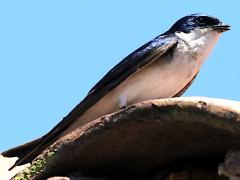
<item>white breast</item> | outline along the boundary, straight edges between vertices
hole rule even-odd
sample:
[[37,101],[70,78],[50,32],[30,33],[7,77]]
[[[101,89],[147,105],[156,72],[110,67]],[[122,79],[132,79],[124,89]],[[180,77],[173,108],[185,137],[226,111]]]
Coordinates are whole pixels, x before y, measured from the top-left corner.
[[177,94],[180,90],[184,88],[197,72],[194,61],[191,55],[186,55],[180,51],[176,51],[173,55],[173,57],[169,56],[160,59],[147,67],[137,74],[133,76],[128,79],[117,88],[119,93],[118,99],[120,107],[129,105],[134,103],[152,99],[161,98],[171,97]]

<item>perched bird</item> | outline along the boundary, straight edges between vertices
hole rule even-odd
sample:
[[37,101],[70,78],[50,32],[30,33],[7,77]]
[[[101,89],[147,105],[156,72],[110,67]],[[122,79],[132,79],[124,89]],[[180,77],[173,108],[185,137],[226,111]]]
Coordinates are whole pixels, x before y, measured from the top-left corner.
[[3,156],[8,157],[16,156],[19,157],[13,167],[30,162],[35,158],[47,147],[52,143],[77,128],[99,117],[113,112],[132,104],[143,101],[160,98],[167,98],[179,96],[188,88],[198,73],[202,64],[212,50],[222,32],[229,30],[229,25],[224,24],[218,19],[209,15],[199,14],[193,14],[182,18],[175,23],[170,29],[139,48],[125,58],[105,75],[90,91],[84,99],[58,124],[48,133],[42,137],[36,140],[9,150],[2,153]]

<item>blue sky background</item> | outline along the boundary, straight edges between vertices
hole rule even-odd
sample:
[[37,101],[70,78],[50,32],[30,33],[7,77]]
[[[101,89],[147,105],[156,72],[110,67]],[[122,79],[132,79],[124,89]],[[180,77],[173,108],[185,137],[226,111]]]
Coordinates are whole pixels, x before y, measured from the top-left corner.
[[240,13],[238,1],[220,1],[214,0],[190,1],[184,0],[161,1],[157,0],[145,1],[133,0],[129,1],[125,0],[117,1],[107,0],[97,1],[89,0],[81,1],[77,0],[67,1],[56,0],[46,1],[26,1],[0,1],[0,8],[0,109],[0,152],[7,149],[38,137],[49,131],[58,122],[84,98],[90,88],[109,70],[118,62],[138,47],[165,31],[179,18],[189,14],[202,12],[215,16],[232,26],[232,30],[223,34],[213,52],[202,68],[199,75],[185,96],[205,96],[231,99],[240,101],[240,86],[239,82],[240,74],[240,60],[237,54],[240,50],[239,45],[240,30],[239,21]]

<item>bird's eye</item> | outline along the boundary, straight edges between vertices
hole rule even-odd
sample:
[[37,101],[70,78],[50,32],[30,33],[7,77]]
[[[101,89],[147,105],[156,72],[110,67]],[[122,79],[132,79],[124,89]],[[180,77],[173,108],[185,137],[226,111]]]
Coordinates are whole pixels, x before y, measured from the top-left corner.
[[205,25],[215,25],[219,23],[220,22],[216,19],[209,17],[205,16],[201,16],[201,17],[196,18],[196,22],[200,25],[202,26]]

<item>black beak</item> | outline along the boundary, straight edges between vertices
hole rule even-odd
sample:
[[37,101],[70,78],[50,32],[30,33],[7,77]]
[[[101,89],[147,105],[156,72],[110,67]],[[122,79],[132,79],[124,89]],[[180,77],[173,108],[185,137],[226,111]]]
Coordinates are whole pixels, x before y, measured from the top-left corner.
[[226,24],[221,23],[217,25],[215,25],[214,24],[213,29],[220,32],[224,32],[230,30],[230,25],[226,25]]

